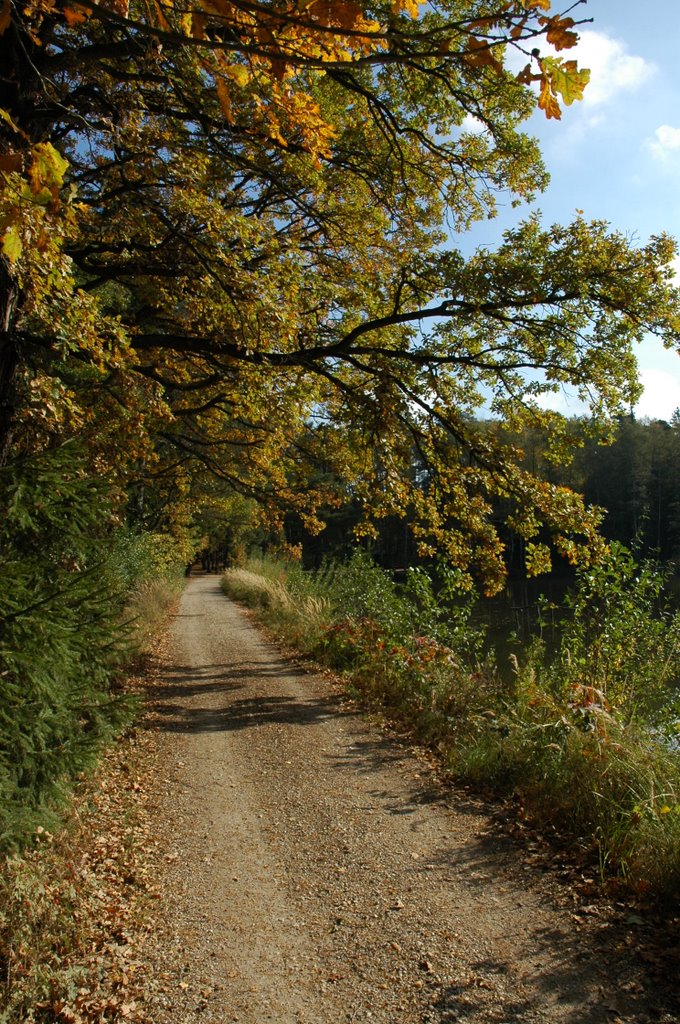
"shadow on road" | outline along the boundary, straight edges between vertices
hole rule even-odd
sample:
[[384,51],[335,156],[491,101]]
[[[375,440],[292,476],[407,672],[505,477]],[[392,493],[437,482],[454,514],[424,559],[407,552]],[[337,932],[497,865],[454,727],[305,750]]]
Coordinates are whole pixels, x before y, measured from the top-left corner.
[[[537,954],[526,966],[533,988],[543,993],[546,1007],[553,1005],[560,1020],[577,1024],[608,1024],[623,1019],[641,1024],[680,1024],[680,1002],[675,981],[680,961],[676,927],[667,918],[666,923],[631,912],[631,906],[621,902],[618,910],[591,904],[580,892],[585,877],[567,851],[541,843],[531,830],[515,835],[509,830],[515,816],[510,809],[456,789],[455,782],[419,777],[398,740],[381,737],[352,742],[341,754],[327,757],[331,765],[382,783],[366,791],[374,807],[408,821],[415,838],[422,828],[422,815],[427,805],[454,809],[456,819],[467,818],[467,825],[441,837],[438,847],[409,865],[408,871],[417,887],[417,877],[425,872],[440,879],[443,892],[451,881],[468,890],[486,908],[503,920],[505,892],[517,892],[517,869],[527,869],[527,890],[534,888],[533,878],[541,872],[554,879],[562,867],[562,878],[554,884],[556,906],[564,906],[565,898],[574,900],[563,928],[541,928],[528,917],[528,932],[509,953],[509,960],[482,958],[470,963],[472,975],[466,982],[433,985],[433,1022],[478,1020],[478,988],[499,993],[498,1021],[517,1024],[531,1019],[532,1004],[507,1000],[500,996],[523,942]],[[410,785],[385,788],[385,770],[400,771]],[[592,993],[600,991],[601,1000],[593,1005]],[[455,928],[455,907],[451,922]]]
[[291,672],[280,664],[241,663],[237,665],[175,666],[158,685],[149,687],[147,691],[152,711],[146,726],[152,730],[189,733],[242,730],[272,725],[296,725],[307,726],[320,723],[332,716],[342,715],[339,698],[316,699],[308,697],[262,694],[240,697],[246,685],[268,680],[280,680]]

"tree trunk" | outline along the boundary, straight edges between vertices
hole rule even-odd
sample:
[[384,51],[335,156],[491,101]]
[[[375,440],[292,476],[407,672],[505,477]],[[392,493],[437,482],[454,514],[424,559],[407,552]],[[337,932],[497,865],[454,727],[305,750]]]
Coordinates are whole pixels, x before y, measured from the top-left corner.
[[14,326],[19,296],[18,285],[5,259],[0,257],[0,466],[4,465],[9,455],[16,419],[16,386],[19,355],[14,332]]
[[[42,42],[35,39],[21,24],[20,18],[14,17],[10,24],[0,36],[0,106],[21,128],[21,134],[0,119],[0,154],[5,155],[24,151],[43,138],[40,113],[44,102],[41,91],[40,61],[46,50],[45,44],[51,31],[50,22],[44,18],[41,34],[45,37]],[[22,294],[17,279],[7,259],[0,255],[0,466],[5,464],[9,456],[17,423],[17,376],[20,363],[20,353],[16,332],[16,323]]]

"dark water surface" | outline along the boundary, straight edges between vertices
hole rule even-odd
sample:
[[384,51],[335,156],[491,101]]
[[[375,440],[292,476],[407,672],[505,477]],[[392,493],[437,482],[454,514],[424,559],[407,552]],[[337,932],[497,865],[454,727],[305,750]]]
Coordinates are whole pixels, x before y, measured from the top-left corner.
[[[512,670],[509,659],[512,654],[520,659],[527,646],[535,638],[542,639],[549,657],[558,651],[563,624],[569,613],[564,603],[567,595],[576,586],[573,578],[543,578],[532,579],[510,579],[503,592],[492,598],[480,598],[473,614],[473,621],[486,631],[487,637],[486,650],[495,653],[501,677],[511,678]],[[672,576],[665,587],[665,594],[673,608],[680,609],[680,576]]]

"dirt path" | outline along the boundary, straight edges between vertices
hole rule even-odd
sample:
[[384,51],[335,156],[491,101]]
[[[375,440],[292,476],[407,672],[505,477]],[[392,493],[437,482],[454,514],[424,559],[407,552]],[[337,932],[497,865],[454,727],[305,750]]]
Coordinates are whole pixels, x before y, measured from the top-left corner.
[[596,907],[576,909],[550,873],[543,875],[482,806],[438,785],[426,763],[352,713],[329,683],[296,668],[256,631],[245,614],[221,594],[216,576],[190,579],[174,628],[174,661],[158,694],[151,726],[157,730],[166,777],[159,808],[161,836],[167,847],[162,888],[166,894],[162,934],[153,937],[154,976],[149,1011],[154,1024],[221,1022],[293,1024],[439,1024],[446,1021],[504,1024],[626,1024],[680,1020],[650,989],[642,967],[627,950],[635,941],[635,922],[613,929]]

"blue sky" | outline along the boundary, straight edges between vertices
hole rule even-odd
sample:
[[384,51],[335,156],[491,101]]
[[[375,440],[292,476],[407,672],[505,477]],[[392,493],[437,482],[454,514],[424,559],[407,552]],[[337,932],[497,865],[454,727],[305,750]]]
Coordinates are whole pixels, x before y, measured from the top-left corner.
[[[536,204],[547,223],[572,221],[578,208],[587,219],[601,218],[640,241],[665,230],[680,240],[680,77],[676,68],[680,43],[680,0],[656,0],[646,6],[632,0],[589,0],[571,12],[574,19],[592,18],[594,22],[579,29],[581,40],[577,49],[566,55],[577,58],[580,66],[592,69],[584,101],[563,109],[562,122],[549,121],[538,111],[527,126],[540,140],[552,183]],[[638,349],[641,378],[646,390],[636,410],[639,417],[669,418],[680,405],[680,355],[651,338]],[[515,211],[475,230],[475,242],[494,244],[501,227],[517,220]],[[577,407],[554,395],[554,407],[571,414],[580,411]],[[554,13],[564,8],[553,2]]]

